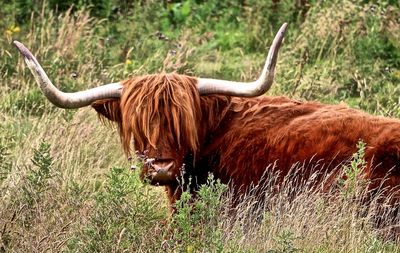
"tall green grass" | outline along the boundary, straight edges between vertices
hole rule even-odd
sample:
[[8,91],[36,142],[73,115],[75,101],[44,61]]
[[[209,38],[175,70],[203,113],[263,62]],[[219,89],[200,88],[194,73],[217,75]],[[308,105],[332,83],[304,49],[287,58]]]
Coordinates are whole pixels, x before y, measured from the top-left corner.
[[20,56],[10,43],[15,39],[21,41],[35,54],[54,83],[64,91],[74,91],[143,74],[170,71],[200,76],[249,81],[258,75],[275,32],[284,21],[290,23],[280,55],[275,83],[269,95],[284,95],[297,99],[337,103],[342,102],[378,115],[400,117],[400,7],[396,1],[196,1],[192,0],[167,2],[151,1],[126,2],[108,1],[66,1],[75,5],[71,8],[57,1],[19,0],[11,3],[2,0],[0,11],[0,141],[0,252],[94,252],[158,252],[162,250],[169,252],[399,252],[399,247],[392,241],[385,241],[381,228],[374,228],[372,216],[379,211],[379,204],[364,206],[357,196],[363,192],[362,182],[358,181],[357,170],[362,163],[362,153],[354,157],[354,162],[344,170],[350,180],[339,183],[339,193],[325,194],[299,189],[294,199],[290,197],[294,187],[290,181],[278,192],[266,192],[265,203],[261,206],[253,196],[248,196],[232,210],[232,195],[225,186],[211,178],[209,183],[200,189],[199,198],[193,203],[186,192],[177,205],[177,213],[170,217],[163,188],[151,187],[140,182],[136,171],[129,171],[130,163],[122,153],[116,129],[101,125],[93,111],[89,109],[64,111],[51,105],[42,95]]

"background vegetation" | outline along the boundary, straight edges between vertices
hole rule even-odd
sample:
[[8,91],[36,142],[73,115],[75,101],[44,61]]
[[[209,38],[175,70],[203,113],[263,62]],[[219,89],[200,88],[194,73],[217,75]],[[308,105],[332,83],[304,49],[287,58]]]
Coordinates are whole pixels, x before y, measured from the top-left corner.
[[64,91],[75,91],[143,74],[170,71],[200,76],[238,80],[251,80],[257,76],[273,36],[283,22],[290,22],[279,60],[275,85],[269,94],[288,96],[297,99],[346,104],[379,115],[400,117],[400,6],[397,0],[370,1],[366,0],[275,0],[269,1],[187,0],[183,1],[51,0],[0,0],[0,252],[133,252],[262,252],[400,252],[398,244],[383,239],[381,231],[370,227],[374,207],[364,207],[357,202],[358,190],[355,174],[362,163],[362,145],[352,164],[345,170],[351,181],[343,183],[342,194],[335,194],[331,198],[299,189],[294,199],[288,197],[293,190],[289,183],[278,193],[266,193],[267,201],[262,208],[250,195],[233,212],[229,207],[230,196],[225,186],[210,178],[210,184],[200,190],[200,199],[190,206],[187,194],[178,204],[178,213],[173,217],[169,217],[162,189],[142,184],[121,151],[116,131],[100,124],[91,108],[65,111],[54,107],[45,100],[20,56],[10,42],[15,39],[24,43],[38,57],[51,79]]

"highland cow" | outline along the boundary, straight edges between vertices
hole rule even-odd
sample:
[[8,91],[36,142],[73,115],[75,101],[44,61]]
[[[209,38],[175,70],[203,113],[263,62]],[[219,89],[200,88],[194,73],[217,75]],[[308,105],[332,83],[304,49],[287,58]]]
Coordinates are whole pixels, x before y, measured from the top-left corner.
[[76,93],[63,93],[53,85],[34,56],[20,42],[14,41],[40,86],[45,96],[56,106],[64,108],[77,108],[90,105],[103,117],[116,123],[118,127],[124,151],[128,155],[134,152],[145,162],[141,171],[142,178],[154,185],[165,186],[171,206],[181,195],[180,178],[192,179],[190,191],[195,193],[199,185],[205,183],[210,173],[237,191],[245,190],[251,185],[261,184],[265,175],[278,172],[282,178],[289,174],[293,164],[317,161],[327,165],[318,167],[320,171],[302,171],[304,177],[309,177],[311,173],[318,172],[322,175],[334,174],[334,169],[349,160],[356,151],[359,140],[363,140],[366,146],[365,157],[367,164],[362,173],[364,178],[371,180],[371,188],[380,186],[395,189],[400,183],[400,120],[370,115],[343,105],[327,105],[316,102],[303,102],[283,97],[274,97],[262,95],[272,86],[277,57],[286,27],[285,23],[278,32],[269,51],[263,71],[257,81],[246,83],[193,77],[174,73],[165,73],[141,76]]

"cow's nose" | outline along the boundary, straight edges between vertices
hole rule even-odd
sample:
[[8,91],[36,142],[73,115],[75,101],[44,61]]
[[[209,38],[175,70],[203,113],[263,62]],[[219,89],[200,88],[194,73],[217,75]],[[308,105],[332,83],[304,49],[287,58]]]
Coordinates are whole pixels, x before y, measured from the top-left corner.
[[151,164],[152,168],[158,173],[166,172],[173,167],[174,163],[175,162],[168,160],[170,161],[156,161],[152,163]]
[[170,169],[174,167],[174,162],[170,160],[168,161],[156,161],[151,164],[153,171],[148,171],[150,172],[148,175],[151,184],[158,185],[165,185],[171,182],[175,179],[174,175]]

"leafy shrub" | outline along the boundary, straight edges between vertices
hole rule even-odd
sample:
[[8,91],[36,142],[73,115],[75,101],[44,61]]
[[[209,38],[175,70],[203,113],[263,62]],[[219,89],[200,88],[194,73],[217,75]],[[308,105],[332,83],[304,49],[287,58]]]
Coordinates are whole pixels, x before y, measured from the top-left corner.
[[210,175],[206,184],[201,186],[199,190],[196,194],[196,199],[194,200],[188,191],[183,192],[181,199],[176,204],[176,212],[173,216],[171,222],[171,227],[172,233],[168,241],[168,245],[175,251],[184,252],[182,251],[223,252],[223,240],[220,228],[220,219],[223,209],[223,195],[227,190],[227,186],[216,180]]
[[363,172],[366,167],[366,161],[364,160],[366,144],[361,140],[357,143],[357,151],[358,152],[354,153],[349,165],[344,165],[343,169],[344,173],[344,179],[339,182],[342,188],[342,192],[345,198],[349,198],[349,199],[361,194],[365,189],[367,182],[363,181],[361,177]]
[[44,193],[49,187],[49,180],[54,176],[52,168],[53,163],[53,159],[50,154],[50,145],[42,141],[37,149],[34,150],[34,154],[32,159],[33,167],[29,168],[29,172],[26,176],[26,182],[22,186],[22,198],[29,208],[27,210],[30,212],[25,213],[25,222],[29,224],[34,217],[35,207],[40,201]]
[[117,251],[121,249],[129,249],[135,251],[144,244],[148,247],[160,247],[163,236],[163,226],[162,221],[165,217],[166,208],[160,207],[158,195],[148,190],[139,180],[136,174],[123,168],[112,168],[104,182],[97,182],[93,198],[94,206],[90,213],[88,221],[75,236],[69,240],[68,245],[69,250],[74,251],[106,252],[111,251]]

